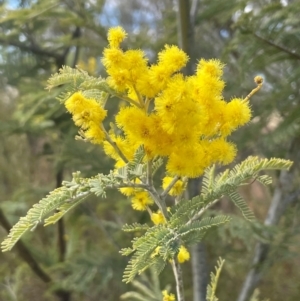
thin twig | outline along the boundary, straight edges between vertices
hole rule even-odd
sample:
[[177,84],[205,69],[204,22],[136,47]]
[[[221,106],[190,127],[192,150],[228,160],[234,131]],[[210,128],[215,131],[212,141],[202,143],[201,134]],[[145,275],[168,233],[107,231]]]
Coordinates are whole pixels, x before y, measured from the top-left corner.
[[[29,250],[24,243],[20,240],[16,243],[16,248],[21,258],[28,264],[31,269],[42,281],[46,283],[50,283],[52,280],[50,276],[42,269],[38,263],[33,257]],[[0,223],[5,230],[9,233],[11,226],[6,217],[1,209],[0,210]]]
[[221,199],[219,198],[217,199],[216,199],[208,204],[204,207],[189,220],[186,224],[187,225],[189,225],[194,221],[201,217],[206,210],[215,204]]
[[150,190],[150,186],[146,184],[141,183],[137,183],[125,182],[127,183],[122,183],[113,185],[113,188],[118,188],[116,189],[123,188],[139,188],[147,190]]
[[172,262],[172,266],[173,272],[175,279],[176,283],[177,301],[184,301],[184,294],[183,283],[182,272],[181,267],[177,259],[173,259]]
[[[67,249],[65,237],[65,230],[64,219],[62,218],[60,219],[59,220],[57,226],[58,234],[57,241],[59,257],[59,262],[64,262],[65,258],[66,250]],[[56,188],[57,188],[61,187],[63,180],[63,166],[56,174]]]
[[111,138],[105,129],[103,125],[104,124],[101,124],[101,128],[105,134],[105,137],[106,139],[112,146],[118,154],[121,159],[126,163],[130,162],[128,160],[122,152],[117,145]]
[[184,177],[182,180],[183,182],[184,187],[185,185],[185,189],[179,194],[181,195],[176,196],[175,200],[175,204],[178,204],[181,200],[183,195],[186,190],[187,185],[188,183],[187,184],[188,180],[188,177]]
[[282,51],[297,59],[298,60],[300,60],[300,55],[297,53],[293,52],[287,48],[281,45],[279,45],[275,43],[274,42],[267,39],[254,32],[252,34],[258,39],[268,44],[269,45]]
[[170,183],[166,188],[161,194],[161,196],[160,194],[161,199],[165,199],[165,198],[169,192],[175,184],[179,179],[180,177],[176,175]]
[[152,160],[148,160],[150,161],[147,161],[147,183],[148,185],[153,186],[152,170]]
[[164,199],[161,198],[159,194],[156,190],[154,186],[152,185],[153,186],[149,186],[147,189],[150,194],[158,207],[159,207],[159,209],[162,213],[166,220],[167,220],[168,216],[168,213],[166,205]]
[[132,99],[124,95],[116,94],[114,95],[119,98],[132,104],[133,105],[134,105],[140,108],[143,108],[143,106],[139,104],[139,103]]
[[145,107],[146,113],[148,110],[149,106],[151,99],[151,98],[146,97],[145,102]]
[[255,81],[257,83],[257,87],[252,90],[244,99],[243,101],[247,102],[248,101],[249,101],[252,96],[257,92],[260,90],[263,85],[263,81],[261,77],[259,82]]
[[145,108],[145,107],[142,97],[138,91],[137,90],[135,86],[133,86],[133,88],[138,98],[140,106],[142,107],[140,108]]

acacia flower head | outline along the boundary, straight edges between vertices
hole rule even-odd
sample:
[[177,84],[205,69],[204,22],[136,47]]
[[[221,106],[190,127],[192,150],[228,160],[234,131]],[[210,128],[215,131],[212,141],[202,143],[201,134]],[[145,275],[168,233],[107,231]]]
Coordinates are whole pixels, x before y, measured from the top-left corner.
[[165,224],[166,222],[166,220],[164,216],[160,210],[158,211],[156,212],[158,213],[152,213],[151,215],[151,219],[155,225],[161,224]]
[[188,250],[183,246],[181,246],[178,253],[177,258],[179,263],[184,263],[184,262],[189,260],[190,258],[190,254]]
[[136,192],[133,196],[131,201],[133,209],[140,211],[145,211],[148,206],[148,205],[152,205],[154,203],[152,199],[147,192],[143,191],[139,191],[141,192]]
[[173,294],[168,294],[168,292],[169,291],[166,290],[162,291],[163,297],[163,301],[175,301],[176,299],[175,300],[175,295]]
[[67,99],[65,103],[65,106],[69,112],[73,115],[74,124],[81,128],[81,132],[83,136],[91,142],[95,144],[101,144],[105,138],[105,134],[101,126],[102,121],[104,120],[107,114],[107,111],[103,109],[99,102],[94,99],[89,99],[84,96],[81,92],[76,92]]
[[[169,195],[173,196],[177,196],[181,194],[185,189],[185,183],[181,180],[180,179],[176,181],[176,182],[170,190],[169,193]],[[163,189],[166,189],[170,184],[173,180],[173,178],[168,176],[167,176],[163,178]]]
[[[102,61],[108,75],[106,82],[127,105],[121,107],[115,118],[117,129],[109,133],[110,141],[104,141],[104,150],[106,154],[116,161],[115,168],[123,166],[134,157],[135,151],[142,145],[145,151],[144,161],[148,161],[158,157],[164,157],[166,161],[166,169],[169,177],[175,176],[192,178],[201,176],[206,168],[216,163],[225,165],[230,163],[234,160],[236,153],[236,146],[227,140],[229,135],[241,126],[245,125],[251,118],[249,99],[258,88],[254,90],[245,99],[235,98],[227,102],[222,95],[225,83],[222,79],[224,65],[217,59],[206,60],[200,59],[197,65],[195,74],[187,77],[179,71],[187,64],[189,57],[175,45],[165,45],[164,49],[158,53],[158,59],[156,63],[150,65],[144,51],[139,49],[122,50],[120,44],[125,38],[127,34],[122,27],[114,27],[109,30],[108,35],[109,46],[104,50]],[[89,140],[95,143],[105,140],[104,133],[95,125],[102,122],[107,112],[94,100],[86,100],[81,93],[76,93],[66,101],[66,107],[73,116],[74,123],[81,128]],[[180,194],[184,188],[182,182],[178,181],[169,193],[174,196]],[[141,201],[134,197],[132,203],[137,210],[145,210],[145,198]],[[262,78],[256,77],[256,83],[261,86]],[[168,184],[169,178],[165,178],[163,185],[164,189]],[[129,195],[133,191],[129,189],[123,191]]]
[[126,38],[127,34],[123,28],[119,26],[118,27],[114,27],[109,29],[108,34],[108,39],[110,47],[115,47],[115,48],[119,47],[120,43]]

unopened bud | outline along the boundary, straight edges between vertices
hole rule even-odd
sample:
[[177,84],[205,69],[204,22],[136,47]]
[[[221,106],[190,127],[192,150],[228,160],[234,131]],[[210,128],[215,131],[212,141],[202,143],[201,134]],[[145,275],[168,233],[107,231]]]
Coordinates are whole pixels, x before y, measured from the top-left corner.
[[263,78],[261,76],[257,76],[254,78],[254,82],[258,85],[262,84],[263,82]]

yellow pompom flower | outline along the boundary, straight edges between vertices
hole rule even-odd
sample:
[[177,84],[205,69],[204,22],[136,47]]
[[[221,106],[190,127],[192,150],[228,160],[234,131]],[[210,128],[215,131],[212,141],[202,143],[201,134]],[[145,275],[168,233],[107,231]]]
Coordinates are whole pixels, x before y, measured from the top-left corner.
[[[171,189],[168,194],[173,196],[177,196],[181,194],[185,189],[185,183],[181,180],[179,179],[174,185]],[[163,189],[166,189],[172,181],[174,179],[171,177],[167,176],[163,178],[163,186],[162,184]]]
[[208,60],[201,59],[197,65],[197,68],[196,73],[198,76],[202,74],[206,74],[212,76],[210,77],[219,78],[223,75],[223,71],[224,65],[220,61],[216,59],[212,59]]
[[166,87],[170,79],[172,72],[171,70],[162,65],[154,65],[150,67],[149,72],[149,76],[148,74],[150,84],[154,87],[155,87],[155,94],[159,93],[160,91]]
[[181,246],[178,253],[177,258],[179,263],[182,263],[189,260],[190,258],[190,254],[188,250],[183,246]]
[[189,59],[186,53],[174,45],[165,45],[165,49],[162,51],[158,53],[159,63],[159,65],[163,66],[167,69],[172,73],[173,73],[179,70],[185,66]]
[[[118,189],[120,190],[120,192],[126,196],[133,196],[131,195],[135,194],[136,190],[136,188],[132,187],[126,187]],[[142,182],[138,179],[134,179],[136,180],[131,181],[132,184],[139,183],[140,183]]]
[[209,151],[210,149],[211,157],[213,158],[213,162],[218,162],[225,165],[231,163],[234,159],[236,155],[237,150],[234,144],[229,142],[222,138],[220,138],[214,140],[210,142]]
[[108,39],[110,47],[115,47],[115,48],[119,47],[120,43],[126,38],[127,34],[123,28],[119,26],[115,27],[113,27],[109,29],[108,34]]
[[188,145],[179,149],[175,149],[173,153],[171,153],[168,159],[166,168],[169,174],[171,175],[186,176],[192,178],[197,177],[204,173],[205,168],[209,166],[212,163],[211,158],[210,151],[207,147],[209,146],[203,142],[200,143],[198,142],[193,145]]
[[165,224],[166,222],[166,221],[161,211],[160,210],[156,212],[158,213],[152,213],[151,215],[151,219],[155,225],[161,224]]
[[131,201],[133,209],[140,211],[145,211],[148,205],[152,205],[154,203],[152,199],[150,197],[148,193],[144,191],[139,192],[135,193]]
[[81,92],[75,92],[71,97],[66,100],[65,105],[67,109],[73,116],[74,123],[83,130],[82,134],[90,141],[95,144],[101,144],[105,138],[105,134],[101,128],[101,124],[107,114],[107,111],[103,109],[99,103],[94,99],[88,99],[83,96]]
[[163,300],[161,301],[175,301],[176,299],[175,300],[175,295],[173,294],[168,294],[167,290],[163,290],[165,291],[162,291],[163,296]]
[[86,99],[82,94],[81,92],[76,92],[68,98],[65,102],[65,106],[68,111],[72,114],[74,115],[79,114],[85,109]]
[[122,50],[118,48],[105,48],[103,52],[103,55],[102,62],[108,73],[110,75],[109,68],[112,68],[121,64],[124,58],[124,54]]
[[249,106],[249,102],[246,102],[241,99],[237,98],[233,98],[226,106],[226,110],[225,115],[226,113],[226,118],[231,124],[233,128],[238,128],[236,127],[241,126],[249,122],[251,117],[251,110]]
[[90,123],[89,127],[84,133],[85,138],[86,138],[91,142],[94,144],[101,144],[105,138],[105,134],[98,124],[97,124],[93,122],[91,123]]

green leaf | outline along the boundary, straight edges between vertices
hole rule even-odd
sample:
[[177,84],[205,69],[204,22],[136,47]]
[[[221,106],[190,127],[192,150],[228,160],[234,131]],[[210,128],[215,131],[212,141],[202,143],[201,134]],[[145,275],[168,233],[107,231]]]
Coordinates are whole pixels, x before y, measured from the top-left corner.
[[219,259],[217,263],[217,267],[215,267],[215,274],[211,272],[211,281],[207,288],[207,301],[218,301],[218,299],[215,294],[216,292],[218,280],[225,260],[224,260],[220,258]]
[[246,220],[251,221],[255,220],[255,217],[253,213],[250,209],[245,201],[236,191],[233,192],[229,194],[229,195],[234,204],[239,208]]
[[65,187],[60,187],[51,192],[49,195],[44,198],[37,204],[36,204],[30,209],[25,217],[21,217],[17,224],[14,225],[10,231],[7,237],[1,244],[1,248],[3,252],[11,250],[17,242],[30,228],[34,230],[37,225],[43,221],[44,217],[67,201],[70,201],[72,198],[71,192]]
[[122,230],[126,232],[133,232],[140,231],[144,231],[149,229],[149,226],[146,224],[144,224],[134,223],[130,225],[126,224],[122,227]]

